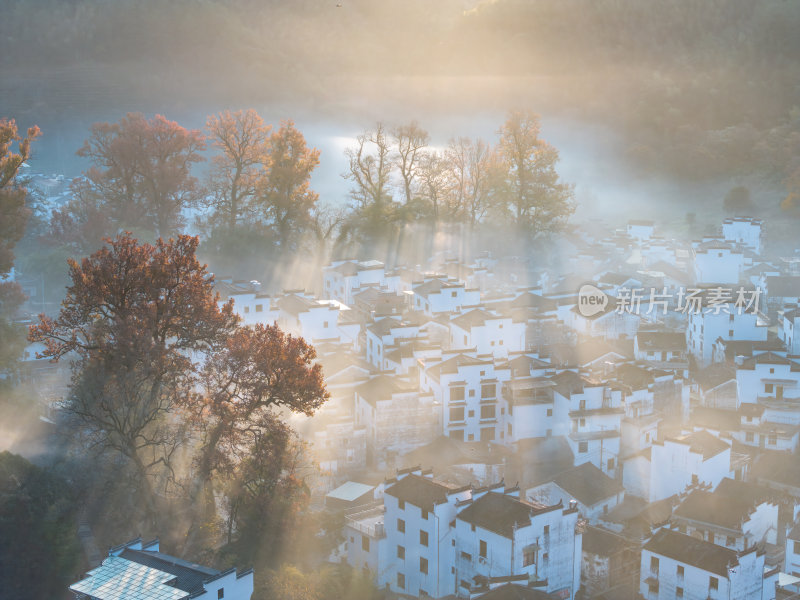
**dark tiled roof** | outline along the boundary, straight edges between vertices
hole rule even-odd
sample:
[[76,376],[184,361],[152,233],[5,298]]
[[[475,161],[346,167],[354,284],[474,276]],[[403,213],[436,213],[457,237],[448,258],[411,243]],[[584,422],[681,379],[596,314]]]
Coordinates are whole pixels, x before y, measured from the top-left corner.
[[480,309],[476,309],[459,316],[451,320],[451,322],[465,331],[477,326],[483,326],[487,320],[493,320],[502,319],[503,317],[496,316]]
[[553,482],[577,500],[586,506],[592,506],[624,491],[623,485],[612,479],[591,463],[587,462],[574,468],[559,474],[553,478]]
[[522,527],[530,524],[532,516],[555,509],[561,509],[559,505],[548,507],[543,505],[529,503],[509,495],[493,492],[488,492],[473,502],[459,513],[457,518],[471,524],[496,533],[507,538],[511,538],[515,527]]
[[629,542],[623,537],[617,534],[601,528],[589,525],[587,526],[582,539],[582,551],[590,554],[594,554],[600,556],[611,556],[623,550],[629,546]]
[[414,474],[408,474],[390,487],[386,489],[384,493],[428,511],[432,511],[435,505],[446,503],[448,493],[453,488],[432,479]]
[[786,493],[752,482],[724,478],[714,491],[715,494],[735,499],[742,499],[755,505],[765,502],[793,502],[792,497]]
[[724,578],[728,578],[728,567],[738,564],[738,559],[736,551],[680,533],[666,529],[661,529],[643,546],[646,550],[719,575]]
[[637,335],[638,346],[642,350],[655,350],[686,351],[686,338],[685,333],[675,332],[640,331]]
[[534,588],[512,583],[508,583],[497,587],[480,596],[475,597],[478,600],[547,600],[559,597],[541,590]]
[[700,386],[704,390],[709,390],[729,381],[735,381],[736,377],[735,370],[731,367],[723,363],[715,363],[697,372],[694,376],[694,379]]
[[215,576],[219,575],[220,571],[193,563],[155,551],[136,550],[127,548],[119,556],[128,560],[178,576],[173,586],[179,589],[191,593],[202,590],[204,581]]
[[716,493],[695,490],[687,497],[675,511],[673,516],[704,523],[718,525],[727,529],[739,530],[742,524],[755,509],[756,503],[745,497],[743,498],[731,497]]
[[702,454],[704,459],[708,459],[731,447],[727,444],[706,431],[702,430],[690,434],[668,439],[689,445],[692,452]]
[[774,276],[766,278],[767,293],[769,298],[792,297],[796,297],[800,296],[800,277],[796,276]]
[[800,369],[800,365],[784,356],[771,352],[764,352],[751,357],[743,361],[741,367],[744,369],[754,369],[756,365],[761,364],[786,365],[790,365],[791,370]]

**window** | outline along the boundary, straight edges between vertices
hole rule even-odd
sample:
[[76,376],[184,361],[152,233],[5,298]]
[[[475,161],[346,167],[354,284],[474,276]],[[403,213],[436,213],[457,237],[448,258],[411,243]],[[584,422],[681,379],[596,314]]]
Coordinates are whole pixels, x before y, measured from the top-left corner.
[[475,416],[474,410],[469,410],[468,412],[468,416],[471,418]]
[[398,509],[400,510],[404,510],[405,508],[405,504],[404,500],[398,500]]
[[324,328],[328,328],[329,326],[329,322],[324,320],[323,325]]
[[481,389],[481,394],[482,398],[496,398],[496,384],[482,384]]
[[728,337],[733,337],[734,334],[734,330],[732,329],[731,328],[728,332]]
[[735,545],[736,541],[734,536],[727,536],[726,539],[726,546],[731,546]]
[[419,537],[420,544],[424,546],[428,546],[428,534],[426,531],[420,530]]
[[549,554],[546,552],[544,552],[542,557],[543,559],[543,563],[547,563],[549,559]]
[[217,596],[218,600],[223,599],[224,597],[224,588],[220,588],[217,592]]
[[487,558],[487,542],[483,540],[480,540],[479,545],[479,556],[483,558]]
[[586,422],[585,418],[580,418],[579,421],[579,427],[585,427],[586,423]]
[[648,583],[648,593],[651,594],[658,594],[659,587],[657,581],[652,581]]
[[794,541],[793,544],[793,550],[794,554],[800,554],[800,541]]
[[775,432],[770,432],[768,436],[768,444],[771,445],[776,445],[777,443],[777,433]]
[[398,532],[403,533],[405,533],[405,521],[401,519],[397,519],[397,528]]
[[709,580],[709,589],[712,590],[718,590],[719,585],[719,581],[718,578],[714,577],[710,577]]
[[261,304],[257,304],[255,307],[255,311],[258,312],[262,312],[263,310],[263,305]]
[[470,554],[463,551],[462,551],[460,555],[460,558],[465,561],[470,561],[472,560],[472,556]]
[[610,458],[607,462],[607,470],[609,471],[614,469],[615,465],[615,460],[614,458]]
[[450,401],[462,401],[465,399],[464,388],[462,387],[451,387],[450,390]]
[[481,406],[481,419],[491,419],[495,418],[496,414],[495,405],[489,405],[487,406]]
[[553,409],[549,408],[548,407],[546,414],[547,417],[552,417],[553,415]]
[[680,566],[677,566],[677,576],[679,579],[683,579],[684,575],[684,568],[682,565],[678,565]]
[[676,587],[676,598],[683,598],[684,596],[684,591],[682,587]]
[[579,410],[583,411],[584,410],[586,409],[586,401],[584,400],[580,400],[579,403]]
[[765,384],[764,389],[765,387],[765,393],[772,393],[774,388],[773,384]]
[[550,527],[549,525],[545,525],[543,531],[543,535],[546,537],[548,537],[550,533]]
[[397,558],[400,559],[404,559],[405,557],[405,550],[404,546],[397,545]]
[[475,397],[475,391],[474,389],[470,389],[469,392],[469,397]]
[[659,568],[659,559],[656,557],[652,557],[651,555],[650,564],[650,569],[651,573],[658,574]]
[[468,338],[465,334],[464,339],[464,344],[466,345],[468,342]]
[[426,510],[421,510],[421,516],[422,520],[427,520],[428,518],[428,511]]
[[580,443],[579,441],[578,452],[581,453],[587,453],[588,451],[588,442],[586,441],[581,441]]
[[405,589],[405,578],[403,573],[398,573],[397,576],[397,587],[400,589]]
[[425,558],[420,557],[420,572],[423,574],[428,574],[428,560]]
[[369,552],[370,546],[370,541],[368,537],[364,536],[362,536],[362,550],[366,552]]
[[250,312],[249,306],[245,306],[244,309],[244,313],[247,314]]
[[464,407],[451,407],[449,412],[450,422],[464,422]]
[[537,549],[536,545],[531,545],[523,548],[523,566],[528,566],[536,563],[536,559],[537,553]]
[[451,293],[451,297],[455,298],[456,296],[457,298],[457,293],[456,291],[452,291]]
[[485,442],[489,442],[495,439],[495,427],[484,427],[486,428],[481,428],[480,433],[480,441]]

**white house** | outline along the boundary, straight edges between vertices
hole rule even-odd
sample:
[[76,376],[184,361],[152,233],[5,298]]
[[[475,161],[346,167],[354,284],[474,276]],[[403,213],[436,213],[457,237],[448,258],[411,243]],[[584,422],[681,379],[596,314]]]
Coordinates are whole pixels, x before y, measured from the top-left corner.
[[697,282],[703,284],[717,283],[722,284],[738,284],[745,266],[745,259],[744,252],[731,243],[714,240],[698,244],[694,249],[694,263]]
[[775,598],[775,583],[777,572],[764,571],[765,554],[754,547],[739,552],[668,529],[660,529],[642,548],[639,593],[648,600],[672,600],[678,598],[749,600],[767,600]]
[[526,333],[526,324],[520,321],[516,321],[510,317],[493,314],[482,309],[475,309],[450,319],[450,349],[474,349],[478,355],[491,355],[495,357],[506,357],[509,353],[525,351]]
[[457,505],[471,496],[471,488],[450,486],[433,480],[432,473],[424,473],[419,469],[408,469],[399,472],[395,479],[387,481],[384,493],[384,508],[383,526],[385,533],[385,551],[379,554],[378,566],[375,571],[378,586],[397,593],[415,596],[427,595],[436,598],[453,594],[456,590],[454,531],[452,524],[458,511]]
[[[761,312],[741,309],[736,305],[737,295],[721,299],[719,304],[710,307],[708,302],[716,302],[708,299],[708,294],[702,299],[703,305],[699,310],[688,309],[687,334],[687,346],[689,353],[693,355],[702,367],[710,364],[714,355],[714,345],[718,339],[729,340],[767,341],[769,322]],[[686,304],[691,303],[687,297]]]
[[778,540],[779,508],[777,501],[766,499],[755,499],[744,495],[737,497],[694,489],[675,510],[671,520],[673,528],[694,537],[740,552],[761,543],[776,544]]
[[471,498],[460,503],[455,522],[455,571],[459,596],[466,596],[475,588],[482,588],[487,581],[515,575],[527,575],[529,581],[538,582],[539,589],[564,599],[574,599],[580,585],[581,545],[582,536],[578,528],[578,512],[576,507],[560,504],[548,505],[520,500],[518,488],[505,489],[500,485],[492,489],[474,490]]
[[666,439],[662,442],[654,441],[649,449],[644,450],[626,459],[623,470],[623,484],[628,493],[641,497],[651,503],[684,492],[689,486],[704,484],[714,487],[723,479],[731,476],[731,449],[730,445],[705,431],[698,431],[691,434]]
[[723,220],[722,231],[723,236],[726,241],[735,243],[745,247],[751,250],[757,254],[761,253],[762,220],[749,217],[733,217]]
[[412,307],[429,315],[448,313],[461,312],[467,307],[476,307],[480,302],[480,291],[476,289],[468,289],[462,281],[442,278],[431,278],[412,288]]
[[144,543],[140,538],[111,549],[108,556],[101,565],[89,571],[84,579],[70,586],[71,590],[79,600],[118,600],[122,598],[135,598],[143,600],[182,600],[190,598],[201,600],[249,600],[253,592],[253,570],[239,571],[233,568],[222,571],[192,563],[183,559],[161,553],[158,540]]
[[366,429],[367,463],[382,468],[392,464],[396,457],[432,441],[440,431],[440,407],[435,404],[434,396],[429,393],[420,393],[417,382],[384,374],[375,377],[355,388],[355,424]]
[[625,489],[620,482],[611,478],[591,463],[585,463],[572,469],[558,473],[550,480],[527,490],[526,497],[534,501],[552,504],[561,503],[568,506],[570,502],[576,502],[580,514],[591,522],[595,522],[624,500]]
[[624,413],[621,390],[612,388],[598,381],[588,379],[577,373],[568,370],[557,374],[552,378],[555,384],[553,389],[554,417],[554,434],[566,436],[574,456],[576,466],[589,461],[606,473],[613,475],[616,471],[620,454],[621,419]]
[[510,368],[489,358],[478,358],[464,354],[445,354],[440,361],[428,360],[420,371],[420,389],[424,392],[430,392],[441,409],[442,434],[464,441],[504,441],[505,435],[504,421],[506,417],[507,403],[501,394],[501,384],[510,378]]

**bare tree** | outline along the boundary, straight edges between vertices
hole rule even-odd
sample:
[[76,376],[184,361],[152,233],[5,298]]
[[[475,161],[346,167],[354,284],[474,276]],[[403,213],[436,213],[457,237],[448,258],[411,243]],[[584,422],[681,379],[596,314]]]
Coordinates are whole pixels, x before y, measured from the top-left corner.
[[233,231],[244,216],[255,193],[255,186],[259,169],[267,160],[267,147],[270,137],[271,126],[265,124],[256,111],[250,109],[233,112],[226,110],[208,118],[206,127],[211,145],[221,152],[213,158],[208,183],[208,187],[212,194],[212,205],[216,211],[214,217]]
[[481,220],[487,211],[489,194],[489,177],[491,169],[492,154],[487,144],[481,139],[473,140],[469,138],[461,137],[450,142],[447,152],[447,156],[452,174],[451,210],[469,222],[472,227]]
[[393,139],[397,149],[395,160],[402,179],[406,204],[411,201],[414,181],[418,171],[421,153],[427,146],[429,142],[429,133],[421,128],[415,120],[410,123],[397,127],[393,132]]
[[354,187],[351,191],[351,195],[362,208],[373,206],[380,209],[392,199],[388,188],[391,166],[390,156],[391,152],[390,146],[383,124],[378,122],[374,131],[367,131],[356,138],[356,146],[345,149],[345,154],[349,160],[349,170],[342,176],[354,182]]
[[451,185],[451,171],[447,160],[445,156],[435,151],[429,151],[420,155],[418,172],[419,180],[419,195],[430,204],[434,220],[439,220],[441,207],[445,200]]

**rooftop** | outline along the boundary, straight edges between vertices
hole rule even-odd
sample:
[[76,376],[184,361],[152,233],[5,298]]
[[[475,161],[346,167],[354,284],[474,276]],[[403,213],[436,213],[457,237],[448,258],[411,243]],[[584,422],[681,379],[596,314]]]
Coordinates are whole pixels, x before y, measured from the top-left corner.
[[728,578],[728,567],[738,564],[738,556],[736,551],[680,533],[666,529],[661,529],[644,545],[644,549],[656,554],[671,558],[681,563],[687,564],[718,575],[726,579]]
[[589,461],[572,469],[563,472],[554,477],[552,481],[574,498],[586,506],[592,506],[624,491],[623,485],[612,479]]
[[516,497],[496,492],[487,492],[461,511],[457,518],[471,524],[493,532],[507,538],[511,538],[516,527],[523,527],[530,524],[533,516],[556,509],[560,509],[561,505],[548,506],[526,502]]

